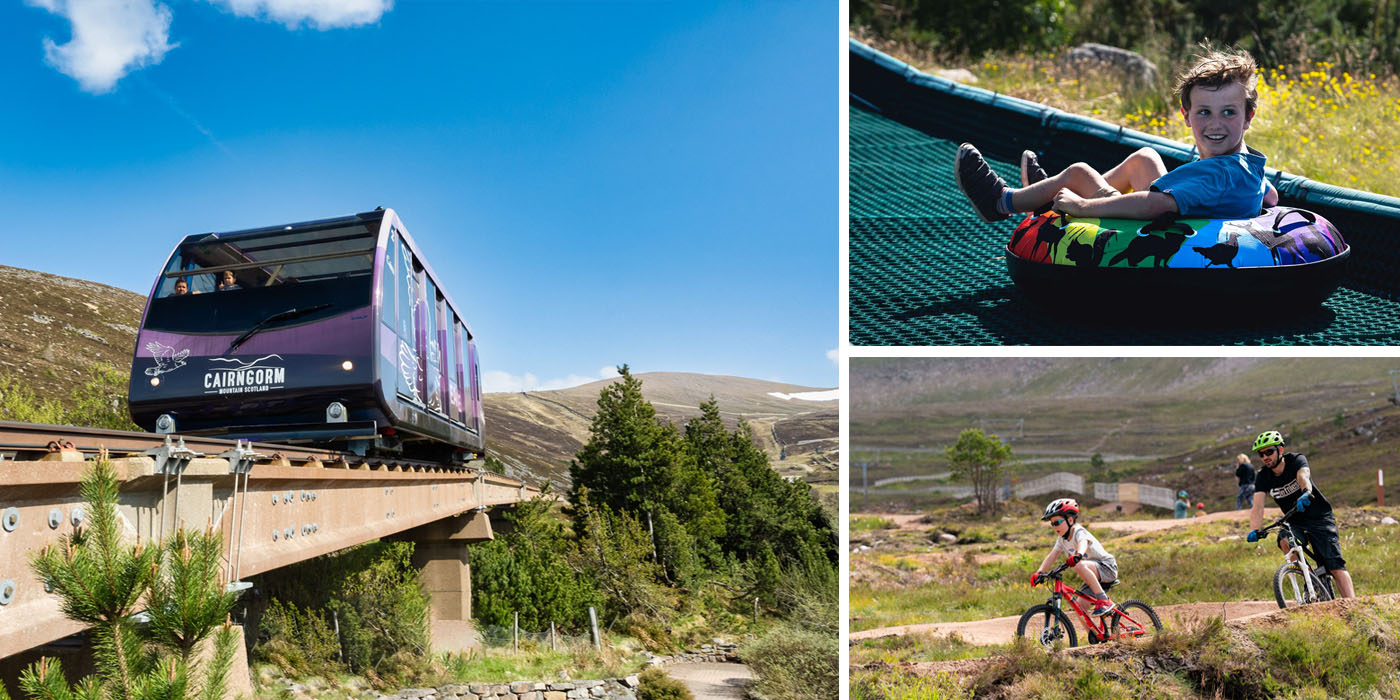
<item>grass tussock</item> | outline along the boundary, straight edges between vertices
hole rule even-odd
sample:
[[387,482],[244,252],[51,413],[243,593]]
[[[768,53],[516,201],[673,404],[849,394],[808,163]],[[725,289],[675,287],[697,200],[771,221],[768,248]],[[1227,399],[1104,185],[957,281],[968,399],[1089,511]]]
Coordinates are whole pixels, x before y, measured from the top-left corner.
[[852,533],[894,529],[896,527],[893,521],[887,518],[875,517],[857,517],[851,519],[850,528]]
[[791,700],[814,700],[837,697],[839,690],[839,639],[834,630],[824,630],[781,624],[773,627],[765,634],[741,649],[741,656],[751,667],[758,678],[753,690],[764,697],[783,698]]
[[623,677],[638,672],[643,666],[643,659],[606,644],[602,650],[596,650],[590,645],[572,645],[554,652],[546,646],[525,648],[518,652],[505,649],[490,649],[473,653],[441,655],[438,684],[471,682],[502,683],[559,678],[562,673],[567,673],[570,678],[581,680]]
[[1212,619],[1187,629],[1168,630],[1143,644],[1104,647],[1093,655],[1051,654],[1020,640],[977,669],[966,669],[956,677],[943,672],[916,676],[906,667],[853,672],[851,696],[863,700],[890,700],[919,697],[977,698],[1059,698],[1078,700],[1121,698],[1156,698],[1190,700],[1213,698],[1392,698],[1400,687],[1400,646],[1394,633],[1400,621],[1400,606],[1390,600],[1353,602],[1313,612],[1305,610],[1250,629]]
[[928,675],[918,675],[900,671],[886,673],[860,672],[851,675],[850,700],[970,700],[974,697],[968,683],[955,675],[945,672]]

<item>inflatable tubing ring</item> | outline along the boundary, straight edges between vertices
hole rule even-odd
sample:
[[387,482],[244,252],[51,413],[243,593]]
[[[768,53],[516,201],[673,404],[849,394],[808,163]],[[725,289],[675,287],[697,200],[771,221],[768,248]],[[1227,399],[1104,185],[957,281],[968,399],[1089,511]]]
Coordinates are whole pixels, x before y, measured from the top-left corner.
[[1135,305],[1165,303],[1212,303],[1223,309],[1221,302],[1253,299],[1274,303],[1320,304],[1339,284],[1351,250],[1335,227],[1323,217],[1302,209],[1276,207],[1249,219],[1228,220],[1185,217],[1170,213],[1151,221],[1104,218],[1076,218],[1050,212],[1029,216],[1016,227],[1006,248],[1007,270],[1018,287],[1033,299],[1063,299],[1067,295],[1115,300]]

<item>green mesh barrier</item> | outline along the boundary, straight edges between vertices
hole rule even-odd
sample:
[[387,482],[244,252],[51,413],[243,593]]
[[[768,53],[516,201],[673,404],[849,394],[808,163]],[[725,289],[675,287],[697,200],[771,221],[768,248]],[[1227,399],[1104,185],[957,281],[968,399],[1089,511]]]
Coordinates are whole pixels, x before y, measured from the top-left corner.
[[[1337,225],[1354,249],[1344,285],[1320,307],[1288,310],[1241,302],[1239,312],[1219,319],[1117,317],[1095,320],[1089,304],[1082,319],[1070,314],[1049,314],[1019,294],[1007,273],[1003,253],[1015,222],[982,223],[954,184],[951,165],[958,143],[972,141],[988,156],[991,167],[1009,181],[1019,180],[1017,160],[1024,147],[1042,151],[1047,169],[1056,169],[1074,161],[1116,160],[1144,145],[1159,149],[1170,167],[1191,157],[1183,145],[972,88],[927,85],[935,79],[915,74],[903,64],[854,43],[850,62],[852,99],[849,122],[849,264],[850,342],[855,345],[1224,345],[1400,345],[1400,248],[1393,244],[1400,231],[1400,200],[1328,186],[1276,171],[1269,172],[1288,205],[1316,210]],[[942,93],[940,98],[925,98],[924,93]]]

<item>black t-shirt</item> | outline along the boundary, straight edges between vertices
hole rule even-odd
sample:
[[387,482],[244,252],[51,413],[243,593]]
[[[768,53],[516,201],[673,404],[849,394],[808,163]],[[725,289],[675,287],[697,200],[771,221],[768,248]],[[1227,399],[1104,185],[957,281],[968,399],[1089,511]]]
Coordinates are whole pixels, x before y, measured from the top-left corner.
[[[1255,485],[1256,492],[1267,492],[1285,513],[1292,509],[1302,491],[1296,479],[1297,472],[1308,465],[1306,458],[1302,454],[1286,453],[1283,457],[1283,469],[1280,475],[1275,475],[1273,471],[1267,467],[1262,467],[1258,470]],[[1303,513],[1295,515],[1295,519],[1314,520],[1331,515],[1332,509],[1313,477],[1312,482],[1312,495],[1309,504]]]
[[1240,487],[1249,484],[1254,483],[1256,479],[1256,472],[1253,466],[1248,462],[1242,462],[1237,467],[1236,473]]

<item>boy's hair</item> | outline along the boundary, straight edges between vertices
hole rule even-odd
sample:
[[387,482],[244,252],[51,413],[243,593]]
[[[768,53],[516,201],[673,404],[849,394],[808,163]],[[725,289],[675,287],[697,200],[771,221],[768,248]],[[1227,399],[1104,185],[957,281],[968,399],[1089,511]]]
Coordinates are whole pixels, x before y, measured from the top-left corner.
[[1256,73],[1257,64],[1250,54],[1241,50],[1231,49],[1221,50],[1203,46],[1207,53],[1199,57],[1196,63],[1179,76],[1176,92],[1183,109],[1190,112],[1190,94],[1193,87],[1203,87],[1217,89],[1233,82],[1239,83],[1246,89],[1246,119],[1252,119],[1257,105]]

